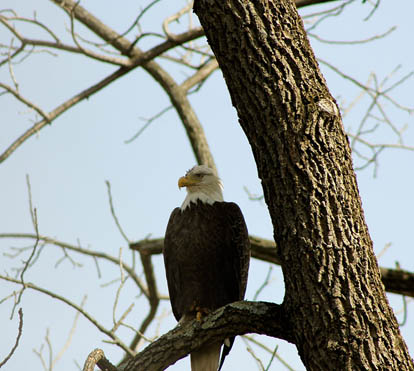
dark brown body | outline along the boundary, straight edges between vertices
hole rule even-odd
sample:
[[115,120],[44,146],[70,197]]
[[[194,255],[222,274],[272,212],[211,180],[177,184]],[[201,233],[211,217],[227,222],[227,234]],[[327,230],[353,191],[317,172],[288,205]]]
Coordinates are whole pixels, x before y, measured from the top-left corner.
[[[208,312],[212,311],[231,302],[242,300],[246,290],[250,253],[250,246],[247,228],[242,214],[239,207],[235,203],[217,202],[211,205],[200,202],[192,203],[183,211],[179,208],[173,209],[167,228],[164,244],[164,260],[172,310],[177,321],[194,318],[197,311]],[[234,341],[233,337],[224,348],[220,368]]]
[[164,259],[168,285],[172,307],[175,318],[179,321],[184,314],[191,314],[197,306],[210,311],[229,303],[243,299],[246,289],[250,252],[250,248],[247,229],[243,216],[239,208],[235,203],[217,202],[212,205],[204,204],[200,202],[194,203],[183,211],[179,208],[174,209],[170,217],[165,237],[164,250]]

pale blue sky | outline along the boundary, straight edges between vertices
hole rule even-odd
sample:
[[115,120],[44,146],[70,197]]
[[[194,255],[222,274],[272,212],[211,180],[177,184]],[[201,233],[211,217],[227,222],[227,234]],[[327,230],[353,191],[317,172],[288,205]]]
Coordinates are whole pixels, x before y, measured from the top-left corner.
[[[182,202],[185,192],[177,190],[177,178],[196,163],[182,125],[172,110],[153,123],[139,138],[129,145],[123,144],[144,124],[138,117],[150,117],[170,104],[166,95],[144,71],[136,70],[70,110],[29,140],[0,166],[0,232],[32,232],[25,176],[30,175],[34,204],[37,208],[40,234],[118,256],[121,246],[125,260],[130,259],[125,243],[116,228],[109,211],[105,179],[111,182],[116,210],[122,226],[131,240],[163,236],[170,211]],[[330,18],[313,32],[328,40],[359,40],[383,33],[393,26],[398,28],[386,38],[359,45],[330,45],[311,40],[317,56],[363,82],[367,81],[369,73],[376,72],[380,81],[399,65],[400,69],[391,81],[395,82],[413,69],[414,53],[412,46],[414,2],[410,1],[382,2],[370,21],[363,21],[372,7],[357,1],[340,16]],[[224,184],[226,200],[237,202],[243,210],[250,234],[272,238],[272,228],[265,204],[250,201],[242,187],[260,195],[261,191],[251,150],[239,125],[220,72],[216,71],[199,93],[190,98],[204,128]],[[403,269],[414,271],[412,236],[413,218],[414,152],[389,149],[380,154],[377,177],[373,178],[373,167],[357,173],[366,218],[377,254],[388,242],[393,244],[379,260],[381,266],[394,267],[397,260]],[[35,55],[13,68],[22,93],[47,111],[114,71],[115,67],[65,53],[55,57],[44,53]],[[84,294],[89,296],[85,309],[111,328],[113,303],[117,284],[104,288],[99,286],[119,277],[119,268],[102,262],[102,278],[98,280],[93,260],[73,255],[84,267],[75,269],[67,260],[55,269],[55,263],[63,254],[58,248],[49,246],[43,250],[38,262],[26,274],[26,280],[64,295],[79,304]],[[27,290],[22,300],[24,326],[21,344],[5,369],[15,371],[25,369],[29,361],[33,370],[42,370],[42,365],[31,349],[39,349],[48,327],[56,356],[64,343],[75,315],[74,310],[43,295]],[[91,350],[100,346],[115,364],[121,353],[113,346],[101,342],[105,337],[81,317],[70,347],[54,370],[74,370],[74,359],[82,365]],[[0,145],[1,152],[19,135],[31,125],[35,116],[8,94],[0,97],[1,126]],[[121,10],[118,2],[84,0],[81,4],[121,33],[135,19],[139,6],[145,6],[147,2],[123,1]],[[2,8],[15,8],[20,15],[31,16],[36,6],[38,19],[44,21],[66,40],[71,41],[67,33],[68,17],[48,1],[2,0]],[[135,287],[127,282],[122,292],[118,316],[133,301],[137,304],[126,322],[137,327],[147,312],[147,303],[138,297]],[[351,84],[321,65],[330,89],[339,102],[348,105],[360,92]],[[11,300],[0,305],[0,321],[4,336],[0,338],[1,360],[14,342],[18,319],[9,320]],[[179,9],[184,1],[162,1],[141,22],[145,31],[160,31],[161,19]],[[225,370],[257,370],[255,362],[246,350],[242,340],[238,339],[234,349],[226,361]],[[389,102],[385,107],[398,127],[409,124],[404,136],[405,145],[414,145],[413,116],[394,109]],[[251,299],[268,272],[268,265],[252,260],[246,299]],[[261,293],[259,300],[283,300],[283,280],[279,267],[274,267],[271,285]],[[294,347],[275,339],[267,339],[266,343],[272,348],[279,344],[279,353],[297,370],[303,369]],[[0,240],[2,274],[21,264],[21,257],[11,261],[2,255],[12,246],[28,246],[28,241]],[[412,77],[391,94],[399,103],[414,106]],[[401,330],[413,354],[414,348],[413,302],[408,302],[408,322]],[[343,119],[346,129],[355,127],[369,102],[363,97],[361,103]],[[390,129],[382,128],[371,138],[378,143],[397,143]],[[167,293],[161,256],[154,259],[160,293]],[[176,324],[170,315],[163,319],[160,328],[151,326],[147,336],[164,333]],[[163,62],[164,66],[180,81],[186,76],[182,68]],[[397,313],[403,308],[401,296],[389,295],[390,302]],[[1,282],[0,298],[10,294],[17,286]],[[187,370],[189,365],[187,358],[173,366],[169,370]],[[0,26],[0,43],[10,43],[9,34]],[[0,80],[10,84],[7,67],[0,70]],[[170,313],[169,302],[163,302],[157,314]],[[21,26],[33,37],[43,37],[25,24]],[[270,356],[254,348],[266,364]],[[285,369],[278,361],[274,361],[271,370]],[[305,8],[303,14],[327,7]],[[127,343],[132,333],[123,331]]]

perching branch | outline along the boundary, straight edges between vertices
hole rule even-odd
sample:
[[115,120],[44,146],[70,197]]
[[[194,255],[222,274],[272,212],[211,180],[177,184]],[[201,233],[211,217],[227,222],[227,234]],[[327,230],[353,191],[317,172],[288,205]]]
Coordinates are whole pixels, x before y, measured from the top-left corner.
[[293,336],[287,319],[281,305],[263,302],[251,302],[243,301],[229,304],[215,311],[203,319],[200,323],[195,320],[185,324],[178,326],[149,345],[141,352],[120,366],[123,371],[133,371],[144,370],[148,371],[163,370],[196,349],[205,344],[223,340],[228,337],[250,333],[262,334],[293,342]]

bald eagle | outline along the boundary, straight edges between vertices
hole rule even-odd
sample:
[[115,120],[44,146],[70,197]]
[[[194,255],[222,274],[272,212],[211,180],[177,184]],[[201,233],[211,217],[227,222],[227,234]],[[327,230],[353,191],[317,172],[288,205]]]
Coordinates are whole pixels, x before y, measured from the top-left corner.
[[[222,306],[235,301],[243,300],[246,288],[250,255],[250,247],[247,228],[241,211],[237,204],[223,201],[222,184],[215,172],[205,165],[192,167],[178,182],[178,187],[187,187],[187,195],[182,205],[174,209],[169,220],[165,236],[163,253],[170,299],[174,316],[181,323],[197,318],[200,322],[202,316]],[[225,357],[229,353],[234,341],[234,337],[225,341],[219,368],[221,343],[209,344],[191,354],[191,371],[216,371],[221,368]]]

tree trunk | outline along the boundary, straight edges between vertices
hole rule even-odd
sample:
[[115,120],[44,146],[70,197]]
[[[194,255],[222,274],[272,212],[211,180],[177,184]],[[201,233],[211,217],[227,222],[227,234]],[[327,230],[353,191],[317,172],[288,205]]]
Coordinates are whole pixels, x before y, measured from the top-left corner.
[[329,92],[308,41],[303,25],[292,0],[195,0],[194,7],[221,68],[242,127],[248,138],[254,154],[274,229],[274,238],[280,250],[286,290],[283,306],[290,321],[295,343],[302,360],[308,370],[410,370],[414,368],[406,346],[400,334],[397,322],[386,298],[372,244],[365,221],[352,164],[350,148],[335,100]]

